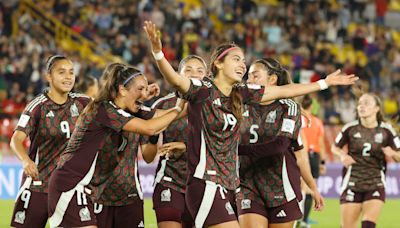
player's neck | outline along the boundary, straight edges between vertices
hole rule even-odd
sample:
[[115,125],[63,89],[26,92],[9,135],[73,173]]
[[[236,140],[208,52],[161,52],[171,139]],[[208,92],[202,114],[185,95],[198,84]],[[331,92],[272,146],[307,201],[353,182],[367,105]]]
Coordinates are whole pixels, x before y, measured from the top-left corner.
[[115,105],[121,109],[125,109],[125,106],[123,101],[118,97],[113,101]]
[[226,80],[221,79],[221,77],[217,77],[214,79],[214,83],[215,85],[218,89],[219,90],[226,96],[230,96],[230,95],[232,91],[232,85],[225,81]]
[[60,93],[53,91],[55,90],[50,89],[47,95],[48,95],[48,96],[54,103],[59,104],[63,104],[67,101],[68,97],[68,93],[64,93],[60,94]]
[[376,118],[374,116],[370,116],[372,117],[360,118],[361,124],[363,127],[368,128],[374,128],[378,126],[378,122]]

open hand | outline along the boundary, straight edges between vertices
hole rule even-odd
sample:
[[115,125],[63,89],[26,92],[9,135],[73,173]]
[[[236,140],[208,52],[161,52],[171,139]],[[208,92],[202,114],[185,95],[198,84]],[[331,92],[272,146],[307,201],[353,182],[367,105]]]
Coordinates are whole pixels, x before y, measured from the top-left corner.
[[341,73],[341,70],[339,69],[334,72],[328,75],[325,80],[328,85],[328,86],[343,85],[351,85],[355,83],[359,78],[353,74],[348,75]]
[[146,34],[149,41],[150,41],[153,53],[156,53],[161,51],[162,49],[161,36],[161,32],[157,29],[155,24],[153,22],[149,21],[145,21],[144,24],[143,28]]

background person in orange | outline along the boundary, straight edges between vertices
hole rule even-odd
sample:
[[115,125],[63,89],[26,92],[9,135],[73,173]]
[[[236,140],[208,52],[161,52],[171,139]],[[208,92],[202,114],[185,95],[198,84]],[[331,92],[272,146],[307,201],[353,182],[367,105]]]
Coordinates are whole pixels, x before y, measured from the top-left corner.
[[[302,101],[303,114],[306,116],[303,116],[303,124],[305,125],[302,129],[305,140],[307,143],[305,149],[307,149],[309,153],[309,159],[311,170],[312,175],[316,182],[320,174],[326,174],[325,161],[325,153],[324,132],[324,128],[323,123],[320,119],[313,115],[311,111],[312,107],[312,99],[309,95],[305,95]],[[308,190],[305,197],[304,212],[303,223],[309,223],[309,215],[311,210],[312,204],[312,197]]]

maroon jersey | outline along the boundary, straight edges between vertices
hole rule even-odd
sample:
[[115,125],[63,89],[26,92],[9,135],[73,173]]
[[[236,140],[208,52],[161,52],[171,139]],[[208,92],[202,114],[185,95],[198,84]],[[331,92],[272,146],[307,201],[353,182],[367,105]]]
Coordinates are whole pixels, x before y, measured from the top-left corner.
[[[186,153],[184,153],[178,157],[174,157],[166,158],[165,156],[160,158],[158,166],[156,172],[155,183],[159,183],[166,187],[170,188],[179,192],[184,193],[186,184],[187,176],[187,160]],[[182,142],[187,144],[187,139],[189,132],[188,126],[188,122],[187,116],[171,123],[167,129],[162,132],[163,143],[176,142]],[[160,99],[153,104],[153,108],[160,109],[168,109],[172,108],[176,105],[177,99],[175,93],[172,93]]]
[[[216,87],[211,79],[207,78],[203,80],[191,79],[189,91],[182,97],[189,101],[188,112],[189,135],[187,148],[188,152],[188,166],[189,176],[214,182],[230,190],[235,190],[238,186],[239,182],[238,175],[238,164],[237,149],[240,135],[239,128],[239,124],[232,112],[232,99],[226,96]],[[242,84],[237,88],[241,94],[244,103],[259,103],[264,93],[264,87]]]
[[[122,134],[115,134],[116,137],[107,137],[104,145],[108,147],[102,149],[109,152],[104,154],[104,156],[99,156],[97,162],[98,168],[96,168],[90,187],[93,191],[92,198],[94,202],[108,206],[119,206],[128,205],[134,203],[138,196],[141,200],[143,196],[141,189],[139,180],[137,152],[138,153],[139,146],[143,141],[143,137],[139,134],[123,131]],[[139,112],[134,114],[134,116],[144,119],[150,119],[154,116],[154,111],[147,107],[142,107]],[[110,153],[111,151],[115,151],[115,153]]]
[[[48,96],[46,91],[31,101],[26,107],[20,118],[15,130],[24,132],[29,138],[31,142],[29,149],[29,156],[37,165],[39,176],[34,182],[30,189],[37,192],[48,192],[48,184],[50,175],[56,167],[60,155],[65,148],[70,137],[74,129],[76,121],[80,113],[90,100],[87,96],[75,93],[69,93],[67,100],[64,104],[58,104],[52,101]],[[22,183],[27,178],[24,173]]]
[[[80,117],[66,149],[62,154],[56,170],[54,172],[52,177],[59,191],[65,192],[75,187],[84,177],[91,180],[91,186],[96,187],[113,175],[108,171],[115,168],[118,164],[118,152],[115,148],[122,143],[121,130],[126,123],[134,117],[130,114],[119,108],[110,101],[103,101],[94,110]],[[89,172],[92,166],[95,167],[94,172]],[[97,192],[93,195],[101,195],[101,192]],[[86,185],[90,183],[80,183]]]
[[299,106],[293,101],[289,99],[283,99],[267,105],[258,105],[246,106],[244,114],[244,122],[241,128],[242,134],[241,144],[256,144],[269,143],[274,136],[285,136],[291,139],[293,145],[288,147],[284,155],[280,154],[263,158],[254,158],[247,156],[240,156],[240,180],[241,192],[238,198],[255,200],[259,203],[271,207],[275,207],[286,203],[296,198],[300,198],[300,176],[293,150],[299,150],[303,147],[298,141],[298,137],[301,127],[301,118]]
[[378,188],[384,188],[385,182],[385,176],[386,162],[382,147],[390,146],[395,150],[400,150],[400,140],[396,133],[390,124],[382,122],[378,127],[372,128],[364,128],[358,120],[346,124],[338,135],[335,141],[336,146],[341,147],[347,144],[348,146],[348,154],[357,162],[347,168],[349,169],[344,168],[343,174],[342,191],[348,188],[356,192],[362,192],[374,190]]

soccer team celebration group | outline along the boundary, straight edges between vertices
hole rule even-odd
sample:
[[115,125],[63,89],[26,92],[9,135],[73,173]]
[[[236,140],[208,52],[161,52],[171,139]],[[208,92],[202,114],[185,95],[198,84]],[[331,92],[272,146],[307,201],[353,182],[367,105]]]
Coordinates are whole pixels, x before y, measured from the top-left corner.
[[[46,60],[46,77],[50,87],[29,103],[20,117],[10,143],[11,148],[22,162],[24,172],[11,219],[11,227],[45,227],[47,222],[53,227],[144,227],[143,194],[141,190],[138,171],[138,150],[142,153],[143,158],[148,164],[160,155],[154,181],[153,206],[159,227],[272,227],[291,228],[308,213],[313,204],[314,210],[323,210],[324,203],[315,182],[320,164],[325,160],[317,158],[316,167],[310,166],[304,133],[311,125],[323,126],[310,115],[311,98],[307,95],[334,86],[345,86],[355,84],[359,77],[344,74],[338,69],[317,82],[306,84],[293,84],[289,73],[277,60],[268,57],[256,60],[247,68],[243,50],[233,43],[224,43],[214,48],[207,63],[199,56],[191,55],[181,60],[177,72],[163,55],[160,33],[153,22],[145,21],[143,28],[159,71],[174,90],[148,107],[142,104],[158,95],[159,87],[154,84],[149,85],[145,74],[136,68],[122,63],[112,63],[105,68],[99,81],[72,93],[75,82],[73,62],[65,55],[53,55]],[[346,124],[337,136],[332,149],[344,165],[340,201],[341,227],[358,227],[367,228],[375,227],[385,200],[385,179],[386,157],[400,162],[400,140],[394,128],[382,118],[379,96],[369,93],[359,95],[357,110],[358,120]],[[27,138],[31,141],[28,154],[23,143]],[[302,185],[308,186],[306,197]],[[293,99],[305,95],[301,101]]]

